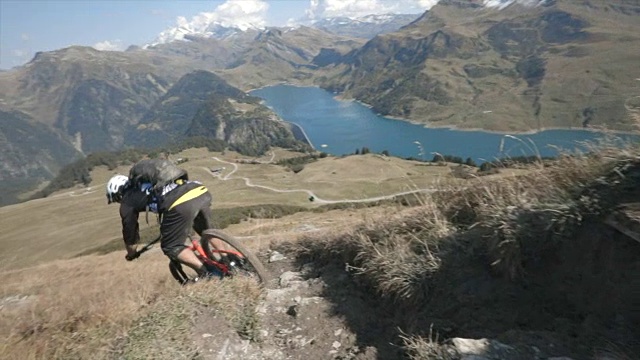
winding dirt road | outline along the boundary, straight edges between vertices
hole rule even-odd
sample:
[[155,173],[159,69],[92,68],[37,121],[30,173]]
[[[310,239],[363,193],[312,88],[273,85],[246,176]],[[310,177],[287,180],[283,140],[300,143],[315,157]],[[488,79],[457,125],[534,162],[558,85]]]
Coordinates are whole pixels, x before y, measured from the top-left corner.
[[[318,197],[312,190],[306,189],[279,189],[268,186],[260,185],[252,183],[250,179],[246,177],[233,177],[232,175],[238,171],[239,165],[216,157],[211,158],[223,164],[231,165],[233,169],[223,177],[221,173],[212,173],[209,168],[201,167],[212,176],[223,181],[234,180],[243,180],[247,187],[260,188],[279,193],[304,193],[308,196],[314,198],[314,202],[322,204],[351,203],[362,203],[393,199],[394,197],[412,194],[423,193],[432,193],[437,190],[430,188],[413,190],[395,193],[394,194],[367,198],[359,199],[347,199],[331,200]],[[92,186],[82,190],[76,190],[54,195],[51,197],[68,196],[81,196],[96,192],[96,187],[101,187],[107,183]],[[274,162],[275,155],[272,151],[270,160],[266,161],[259,161],[260,164],[269,164]]]
[[[213,176],[223,181],[234,180],[244,180],[246,187],[251,187],[260,188],[280,193],[293,193],[298,192],[305,193],[309,196],[314,198],[314,202],[325,204],[346,203],[361,203],[372,202],[391,199],[398,196],[420,193],[431,193],[437,191],[433,188],[425,189],[420,189],[396,193],[389,195],[359,199],[352,199],[330,200],[318,197],[313,191],[306,189],[297,189],[285,190],[257,184],[253,184],[249,178],[245,177],[231,177],[238,169],[238,165],[235,163],[223,160],[216,157],[211,157],[215,160],[221,163],[231,165],[234,169],[224,176],[220,173],[216,174],[211,173],[209,169],[202,167]],[[273,160],[273,155],[271,160]]]

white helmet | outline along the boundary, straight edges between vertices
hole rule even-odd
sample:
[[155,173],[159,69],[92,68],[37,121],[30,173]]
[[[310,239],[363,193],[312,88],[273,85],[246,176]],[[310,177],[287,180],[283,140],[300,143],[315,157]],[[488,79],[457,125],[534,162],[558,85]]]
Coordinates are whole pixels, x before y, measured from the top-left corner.
[[129,181],[128,177],[123,175],[115,175],[108,181],[106,189],[106,195],[108,200],[108,204],[114,202],[118,202],[121,200],[123,191],[126,187],[128,185]]

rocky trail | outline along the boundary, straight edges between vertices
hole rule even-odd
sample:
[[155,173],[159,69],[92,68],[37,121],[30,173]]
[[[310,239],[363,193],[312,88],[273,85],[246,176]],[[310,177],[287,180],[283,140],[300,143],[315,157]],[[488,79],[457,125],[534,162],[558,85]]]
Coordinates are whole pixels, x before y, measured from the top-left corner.
[[[375,315],[375,310],[368,304],[363,294],[354,293],[352,288],[347,285],[348,275],[335,269],[325,268],[320,270],[311,263],[299,266],[283,255],[276,253],[270,255],[274,262],[266,263],[267,267],[274,277],[265,292],[264,300],[257,310],[260,317],[260,335],[258,341],[245,340],[221,319],[213,319],[207,324],[198,324],[194,334],[196,342],[203,350],[204,359],[377,359],[380,352],[375,340],[384,327]],[[358,321],[361,327],[354,329],[350,322],[354,320],[344,318],[349,314],[357,312],[362,315]],[[333,288],[323,279],[327,277],[333,278],[337,284],[344,285]],[[399,351],[388,344],[382,351],[390,353]],[[370,336],[359,334],[359,330],[367,329]]]
[[[299,264],[283,255],[275,252],[265,255],[266,266],[274,277],[265,292],[264,299],[257,309],[259,316],[259,338],[255,341],[244,339],[219,315],[199,322],[195,325],[193,336],[203,358],[212,360],[233,359],[389,359],[408,359],[401,337],[416,330],[409,320],[412,314],[398,315],[392,306],[384,305],[367,293],[361,285],[355,283],[347,268],[334,265],[319,266],[312,263]],[[559,336],[550,333],[515,330],[504,335],[499,341],[491,339],[451,338],[444,345],[424,344],[434,347],[434,359],[488,360],[503,359],[578,360],[582,357],[568,356],[570,350],[564,346]]]

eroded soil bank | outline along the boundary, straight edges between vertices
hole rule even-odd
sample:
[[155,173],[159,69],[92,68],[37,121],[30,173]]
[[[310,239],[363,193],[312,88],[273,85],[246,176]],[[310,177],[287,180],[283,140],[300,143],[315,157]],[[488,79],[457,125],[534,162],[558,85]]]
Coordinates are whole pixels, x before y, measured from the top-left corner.
[[[223,322],[213,317],[210,321],[198,324],[194,330],[194,338],[206,359],[401,359],[405,358],[484,359],[603,359],[607,358],[632,359],[634,354],[640,353],[639,314],[636,304],[640,303],[640,244],[604,224],[587,224],[581,228],[574,240],[564,243],[559,250],[526,264],[527,279],[519,282],[509,281],[494,275],[483,259],[472,261],[461,254],[455,259],[445,259],[430,298],[419,304],[410,305],[384,299],[373,293],[357,274],[357,270],[336,262],[320,262],[310,258],[295,258],[285,249],[279,249],[287,259],[267,262],[273,252],[261,254],[274,278],[257,310],[259,317],[259,337],[253,341],[244,339]],[[433,341],[412,345],[405,340],[417,337]]]

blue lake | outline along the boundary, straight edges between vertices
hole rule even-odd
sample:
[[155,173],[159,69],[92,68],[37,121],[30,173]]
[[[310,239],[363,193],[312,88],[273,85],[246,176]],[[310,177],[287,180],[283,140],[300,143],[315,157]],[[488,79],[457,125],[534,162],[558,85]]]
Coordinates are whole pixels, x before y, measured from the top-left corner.
[[[435,153],[458,156],[464,159],[470,157],[478,163],[494,160],[498,158],[535,155],[548,156],[556,156],[559,148],[568,151],[583,149],[582,143],[605,137],[602,133],[585,130],[549,130],[531,134],[516,134],[516,139],[507,135],[478,131],[465,131],[427,128],[407,122],[387,118],[376,114],[369,108],[355,101],[340,101],[335,98],[335,94],[316,87],[299,87],[287,85],[277,85],[251,91],[251,95],[265,99],[265,104],[286,121],[295,123],[302,127],[315,148],[333,155],[353,154],[357,150],[367,146],[373,153],[387,150],[392,156],[431,159]],[[638,141],[640,136],[630,135],[618,135],[622,141]]]

